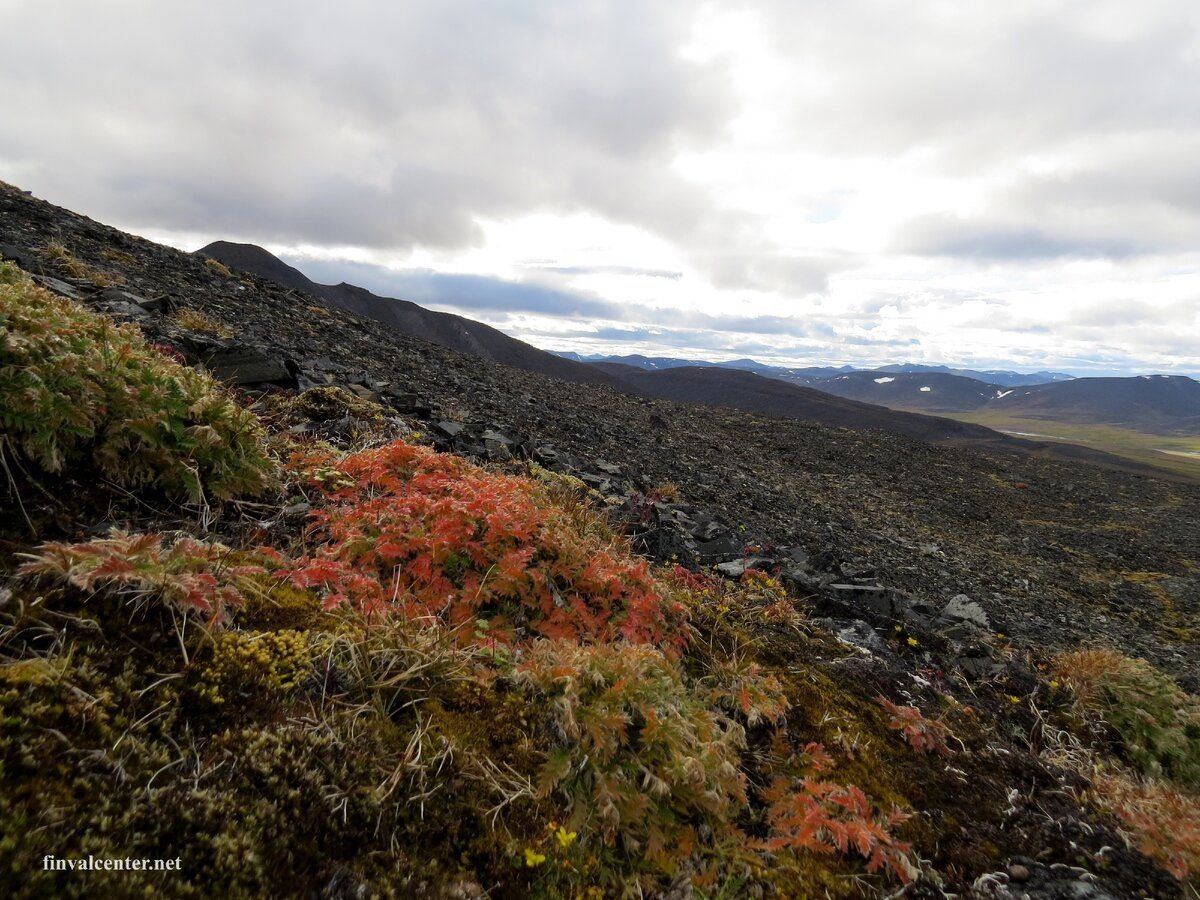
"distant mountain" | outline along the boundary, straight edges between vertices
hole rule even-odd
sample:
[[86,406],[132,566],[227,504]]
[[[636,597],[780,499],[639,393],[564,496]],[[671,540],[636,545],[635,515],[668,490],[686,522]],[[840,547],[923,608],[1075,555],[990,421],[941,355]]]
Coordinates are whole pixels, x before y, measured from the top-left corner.
[[903,373],[892,368],[877,371],[848,373],[820,380],[812,386],[817,389],[840,397],[902,409],[936,413],[966,412],[978,409],[1009,389],[996,384],[990,384],[968,377],[940,372]]
[[1019,417],[1093,424],[1111,424],[1157,434],[1200,435],[1200,382],[1185,376],[1159,375],[1143,375],[1123,378],[1081,378],[1066,382],[1028,387],[1005,393],[986,404],[988,409]]
[[1075,377],[1067,374],[1042,371],[1031,373],[1021,373],[1004,370],[974,370],[906,363],[882,366],[875,369],[866,369],[849,365],[837,366],[789,367],[769,365],[747,358],[718,362],[668,357],[649,357],[641,355],[611,355],[599,354],[581,355],[570,351],[557,354],[573,361],[619,363],[649,370],[660,370],[683,367],[709,367],[742,369],[797,384],[818,387],[820,380],[852,372],[917,373],[924,372],[960,376],[1003,387],[1046,383],[1069,380]]
[[943,414],[983,411],[1014,417],[1086,424],[1110,424],[1154,434],[1200,434],[1200,383],[1188,377],[1164,375],[1077,379],[1043,384],[1012,387],[934,371],[906,373],[885,369],[874,372],[854,372],[812,382],[814,388],[843,398],[886,406],[892,409]]
[[622,381],[630,391],[648,397],[733,409],[758,414],[862,430],[883,431],[933,443],[948,444],[992,451],[1024,453],[1090,461],[1111,466],[1114,458],[1109,455],[1078,446],[1015,439],[983,426],[922,414],[898,411],[842,398],[817,390],[787,383],[742,370],[714,367],[676,367],[660,371],[649,371],[621,363],[596,363],[603,369]]
[[637,393],[684,403],[698,403],[775,416],[804,419],[849,428],[883,430],[924,440],[940,441],[955,438],[995,439],[999,435],[992,430],[951,420],[900,412],[837,397],[821,391],[790,384],[742,370],[716,367],[676,367],[654,372],[619,363],[596,363],[598,367],[613,374]]
[[1063,373],[1040,371],[1032,373],[1021,373],[1004,370],[981,370],[959,369],[942,366],[905,363],[877,367],[880,372],[913,373],[936,373],[962,376],[991,384],[1007,387],[1030,385],[1072,380],[1075,376]]
[[383,322],[406,334],[473,356],[573,382],[613,384],[610,377],[598,369],[531,346],[484,324],[457,315],[429,310],[409,301],[378,296],[367,290],[344,282],[336,285],[319,284],[257,245],[216,241],[197,251],[195,255],[214,259],[232,268],[263,277],[297,290],[358,316]]

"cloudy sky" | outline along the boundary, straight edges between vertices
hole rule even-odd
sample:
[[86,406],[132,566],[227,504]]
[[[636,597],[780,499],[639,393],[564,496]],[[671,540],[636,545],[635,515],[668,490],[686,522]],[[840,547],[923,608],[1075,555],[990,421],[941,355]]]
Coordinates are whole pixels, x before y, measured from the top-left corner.
[[0,178],[100,220],[190,250],[217,238],[261,243],[321,281],[342,281],[472,316],[545,348],[818,364],[910,361],[1062,370],[1075,373],[1200,372],[1200,15],[1193,0],[1059,2],[1055,0],[748,0],[742,3],[637,0],[364,2],[0,0]]

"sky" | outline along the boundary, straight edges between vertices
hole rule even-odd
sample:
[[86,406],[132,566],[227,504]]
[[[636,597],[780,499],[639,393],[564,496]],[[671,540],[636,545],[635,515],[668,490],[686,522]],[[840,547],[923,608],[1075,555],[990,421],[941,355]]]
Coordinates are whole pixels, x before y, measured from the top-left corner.
[[217,238],[261,244],[319,281],[350,283],[476,318],[545,349],[726,359],[744,356],[787,365],[919,363],[1109,374],[1200,372],[1200,16],[1192,0],[1005,0],[748,0],[738,3],[638,0],[365,2],[0,0],[0,178],[98,220],[191,251]]

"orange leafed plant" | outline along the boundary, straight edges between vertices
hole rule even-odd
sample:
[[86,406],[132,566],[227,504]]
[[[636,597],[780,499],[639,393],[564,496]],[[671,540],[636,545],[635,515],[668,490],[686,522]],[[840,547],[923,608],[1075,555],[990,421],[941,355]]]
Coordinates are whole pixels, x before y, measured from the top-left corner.
[[264,574],[264,568],[251,565],[227,565],[231,550],[220,543],[199,541],[185,536],[168,545],[161,534],[133,534],[114,529],[108,537],[78,544],[52,543],[44,545],[19,569],[22,575],[55,576],[82,590],[91,591],[105,587],[137,598],[157,595],[184,612],[202,612],[217,622],[225,617],[228,606],[241,604],[243,587],[250,576]]
[[769,805],[767,816],[772,832],[765,846],[773,852],[784,849],[805,850],[822,854],[857,854],[866,860],[869,873],[887,869],[905,884],[914,876],[914,868],[908,857],[911,846],[895,838],[891,831],[909,817],[899,809],[885,815],[877,813],[867,795],[855,785],[839,785],[816,777],[830,768],[833,762],[820,744],[810,743],[805,749],[811,773],[797,784],[791,779],[779,777],[762,793]]
[[933,752],[945,758],[950,758],[953,754],[946,742],[951,736],[949,731],[942,722],[926,718],[916,706],[900,706],[879,695],[876,700],[891,716],[888,727],[902,732],[906,740],[914,749],[924,753]]
[[533,480],[490,473],[461,459],[401,441],[347,456],[323,472],[316,486],[325,493],[325,503],[314,515],[310,536],[316,547],[287,571],[296,586],[323,589],[328,606],[349,603],[367,612],[398,611],[414,617],[436,617],[453,625],[479,618],[489,619],[489,635],[510,638],[526,628],[552,638],[680,643],[682,633],[671,628],[679,607],[661,596],[646,563],[617,543],[585,530]]

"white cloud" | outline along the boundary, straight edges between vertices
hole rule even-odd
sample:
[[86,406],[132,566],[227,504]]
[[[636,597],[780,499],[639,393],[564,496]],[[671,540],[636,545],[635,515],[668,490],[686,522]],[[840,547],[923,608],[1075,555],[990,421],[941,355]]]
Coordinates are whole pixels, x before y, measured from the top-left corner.
[[1092,370],[1200,369],[1200,178],[1200,21],[1188,0],[1022,0],[1001,4],[805,0],[652,4],[613,0],[584,4],[433,2],[198,2],[10,0],[0,4],[0,29],[13,36],[0,58],[0,177],[97,218],[190,248],[215,238],[253,241],[311,263],[319,278],[369,276],[431,303],[481,316],[543,346],[681,351],[872,364],[900,360]]

